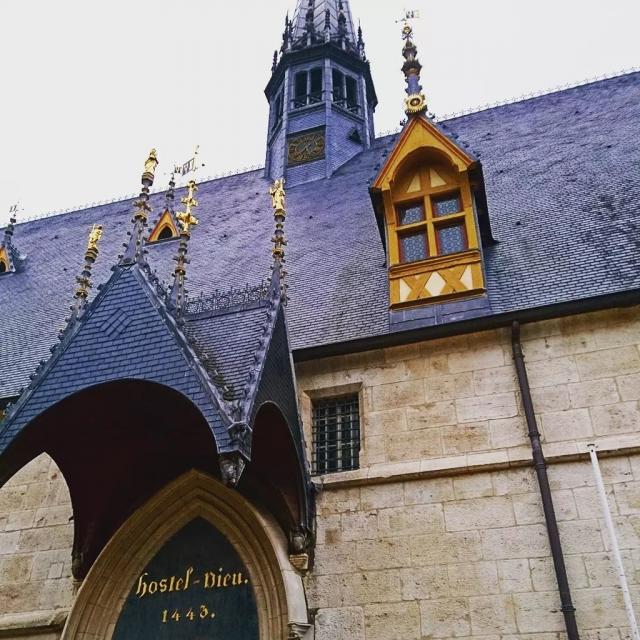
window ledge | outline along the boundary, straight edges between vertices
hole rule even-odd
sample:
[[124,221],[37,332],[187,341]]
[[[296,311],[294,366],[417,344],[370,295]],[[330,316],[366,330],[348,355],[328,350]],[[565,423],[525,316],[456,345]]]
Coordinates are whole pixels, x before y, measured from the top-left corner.
[[405,275],[409,274],[422,273],[426,270],[445,268],[453,266],[472,263],[480,259],[480,253],[479,249],[471,249],[466,251],[457,253],[430,257],[419,261],[396,264],[389,267],[391,275]]

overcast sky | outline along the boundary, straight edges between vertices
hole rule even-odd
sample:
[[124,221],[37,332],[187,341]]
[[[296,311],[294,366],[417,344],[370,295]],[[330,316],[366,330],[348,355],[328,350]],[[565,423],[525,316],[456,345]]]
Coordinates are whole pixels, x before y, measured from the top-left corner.
[[[197,143],[206,166],[201,177],[264,163],[267,105],[263,90],[269,76],[273,50],[279,46],[285,13],[294,9],[295,0],[173,0],[112,0],[98,3],[93,0],[1,0],[0,5],[0,58],[3,62],[0,107],[0,225],[6,221],[9,206],[19,199],[24,217],[84,205],[138,191],[141,168],[149,148],[157,146],[160,163],[155,186],[164,186],[172,163],[186,161]],[[440,115],[640,65],[639,0],[446,0],[351,0],[354,20],[360,19],[380,103],[375,117],[378,132],[396,128],[402,116],[403,87],[400,28],[394,21],[407,9],[421,9],[421,19],[415,23],[415,38],[423,68],[422,79],[431,110]]]

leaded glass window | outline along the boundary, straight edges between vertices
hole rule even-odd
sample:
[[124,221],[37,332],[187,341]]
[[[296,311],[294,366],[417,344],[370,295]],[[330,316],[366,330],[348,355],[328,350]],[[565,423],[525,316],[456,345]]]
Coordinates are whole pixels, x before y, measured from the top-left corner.
[[466,249],[466,241],[464,229],[462,224],[456,225],[437,227],[438,245],[440,255],[445,255],[463,251]]
[[312,465],[314,474],[322,474],[357,469],[359,465],[360,435],[360,422],[358,394],[318,400],[313,405],[312,428]]
[[404,262],[412,262],[425,259],[428,255],[427,250],[426,238],[423,231],[409,234],[400,235],[401,261]]
[[399,225],[402,226],[423,221],[425,217],[424,211],[424,207],[422,203],[415,203],[399,208]]
[[461,205],[459,193],[454,194],[450,194],[442,197],[432,198],[433,215],[437,217],[458,213],[461,211]]

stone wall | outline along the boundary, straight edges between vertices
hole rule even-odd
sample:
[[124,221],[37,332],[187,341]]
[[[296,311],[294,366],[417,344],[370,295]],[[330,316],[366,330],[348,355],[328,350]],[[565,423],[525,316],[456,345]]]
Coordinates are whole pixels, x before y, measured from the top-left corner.
[[[73,540],[72,510],[67,486],[59,470],[51,458],[43,454],[22,469],[0,491],[0,629],[15,629],[17,637],[19,629],[36,627],[43,629],[60,627],[73,598],[73,581],[71,577],[71,548]],[[51,638],[58,637],[52,633]]]
[[[314,398],[359,390],[361,395],[362,441],[360,474],[350,474],[350,478],[370,476],[378,467],[381,473],[472,465],[499,458],[514,462],[531,459],[511,351],[510,330],[502,329],[345,356],[300,363],[296,368],[307,443],[311,442],[311,406]],[[584,444],[595,439],[607,446],[628,435],[634,440],[640,431],[640,309],[635,307],[547,321],[521,327],[523,346],[533,399],[547,456],[584,452]],[[418,469],[413,461],[428,462]]]
[[[316,610],[316,640],[375,640],[470,637],[490,640],[520,638],[547,640],[563,637],[563,621],[540,499],[512,360],[509,330],[499,330],[299,364],[297,370],[307,442],[311,442],[311,405],[315,398],[359,391],[362,417],[361,469],[317,478],[323,487],[319,498],[318,541],[315,570],[307,581],[310,606]],[[640,313],[637,307],[544,322],[523,327],[523,346],[545,451],[550,463],[550,478],[579,626],[583,638],[606,640],[628,637],[627,621],[585,445],[596,442],[602,455],[602,467],[634,600],[640,612],[640,494],[640,372]]]
[[[316,609],[316,640],[407,640],[425,638],[483,637],[487,640],[522,638],[549,640],[562,637],[563,621],[535,474],[530,467],[347,488],[326,487],[320,497],[315,571],[306,583],[310,606]],[[578,622],[582,638],[605,640],[627,638],[626,617],[588,461],[552,465],[550,472],[554,498]],[[602,467],[629,581],[633,585],[634,601],[640,608],[640,456],[602,459]]]
[[[321,488],[318,501],[318,541],[314,571],[306,580],[309,605],[315,612],[315,640],[410,640],[414,638],[478,637],[487,640],[554,640],[562,637],[563,624],[541,508],[512,361],[509,331],[500,330],[297,364],[301,408],[309,443],[312,399],[347,392],[359,392],[362,417],[361,469],[317,478]],[[602,466],[634,600],[640,611],[640,312],[636,307],[549,321],[523,327],[523,344],[541,430],[580,629],[586,640],[621,640],[629,635],[585,446],[595,440],[602,454]],[[64,478],[45,454],[25,467],[0,492],[0,637],[34,636],[54,639],[75,596],[70,570],[73,529],[71,506]]]

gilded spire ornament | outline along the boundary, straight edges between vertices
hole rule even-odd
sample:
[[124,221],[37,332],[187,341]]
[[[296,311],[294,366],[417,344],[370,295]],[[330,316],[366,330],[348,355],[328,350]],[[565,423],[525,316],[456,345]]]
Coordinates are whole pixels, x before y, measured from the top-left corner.
[[272,200],[272,206],[274,210],[275,228],[275,232],[271,242],[274,244],[272,251],[274,262],[272,267],[274,275],[279,279],[282,300],[286,301],[286,286],[283,281],[286,274],[284,269],[285,257],[285,252],[284,248],[287,244],[284,232],[284,224],[286,217],[286,196],[284,187],[286,179],[282,178],[275,181],[273,185],[269,190]]
[[94,224],[91,229],[88,237],[87,246],[85,253],[85,261],[83,269],[80,275],[76,278],[77,286],[74,296],[74,302],[71,308],[72,314],[69,322],[72,322],[82,316],[86,308],[89,291],[92,287],[91,278],[91,273],[92,267],[99,255],[98,244],[103,234],[103,229],[102,225]]
[[194,197],[194,196],[198,189],[195,180],[190,180],[187,186],[187,196],[182,198],[181,201],[185,206],[185,211],[176,213],[176,218],[179,222],[182,228],[181,235],[185,234],[188,238],[190,234],[190,227],[198,224],[198,220],[192,213],[193,208],[198,207],[198,202]]
[[177,255],[174,258],[176,265],[174,272],[173,282],[169,294],[169,300],[170,306],[179,319],[182,315],[186,302],[186,291],[185,287],[186,275],[186,265],[190,262],[187,257],[188,247],[188,243],[191,233],[191,227],[198,224],[198,220],[193,214],[193,209],[198,206],[198,202],[194,197],[198,189],[195,180],[190,180],[187,186],[187,195],[180,200],[185,206],[185,210],[177,213],[176,218],[180,225],[180,238]]
[[407,11],[403,20],[402,37],[405,42],[402,52],[402,54],[405,59],[402,69],[405,76],[407,97],[405,100],[405,112],[410,116],[423,113],[427,110],[427,102],[420,81],[420,73],[422,66],[417,57],[417,48],[412,40],[413,36],[413,29],[408,20],[419,17],[417,11]]
[[134,203],[134,214],[132,220],[134,227],[129,241],[126,245],[125,252],[121,260],[121,264],[130,264],[143,261],[143,239],[148,219],[148,215],[151,210],[149,203],[149,193],[154,181],[155,173],[158,163],[156,150],[152,149],[147,159],[144,164],[144,169],[141,180],[142,188],[139,197]]

